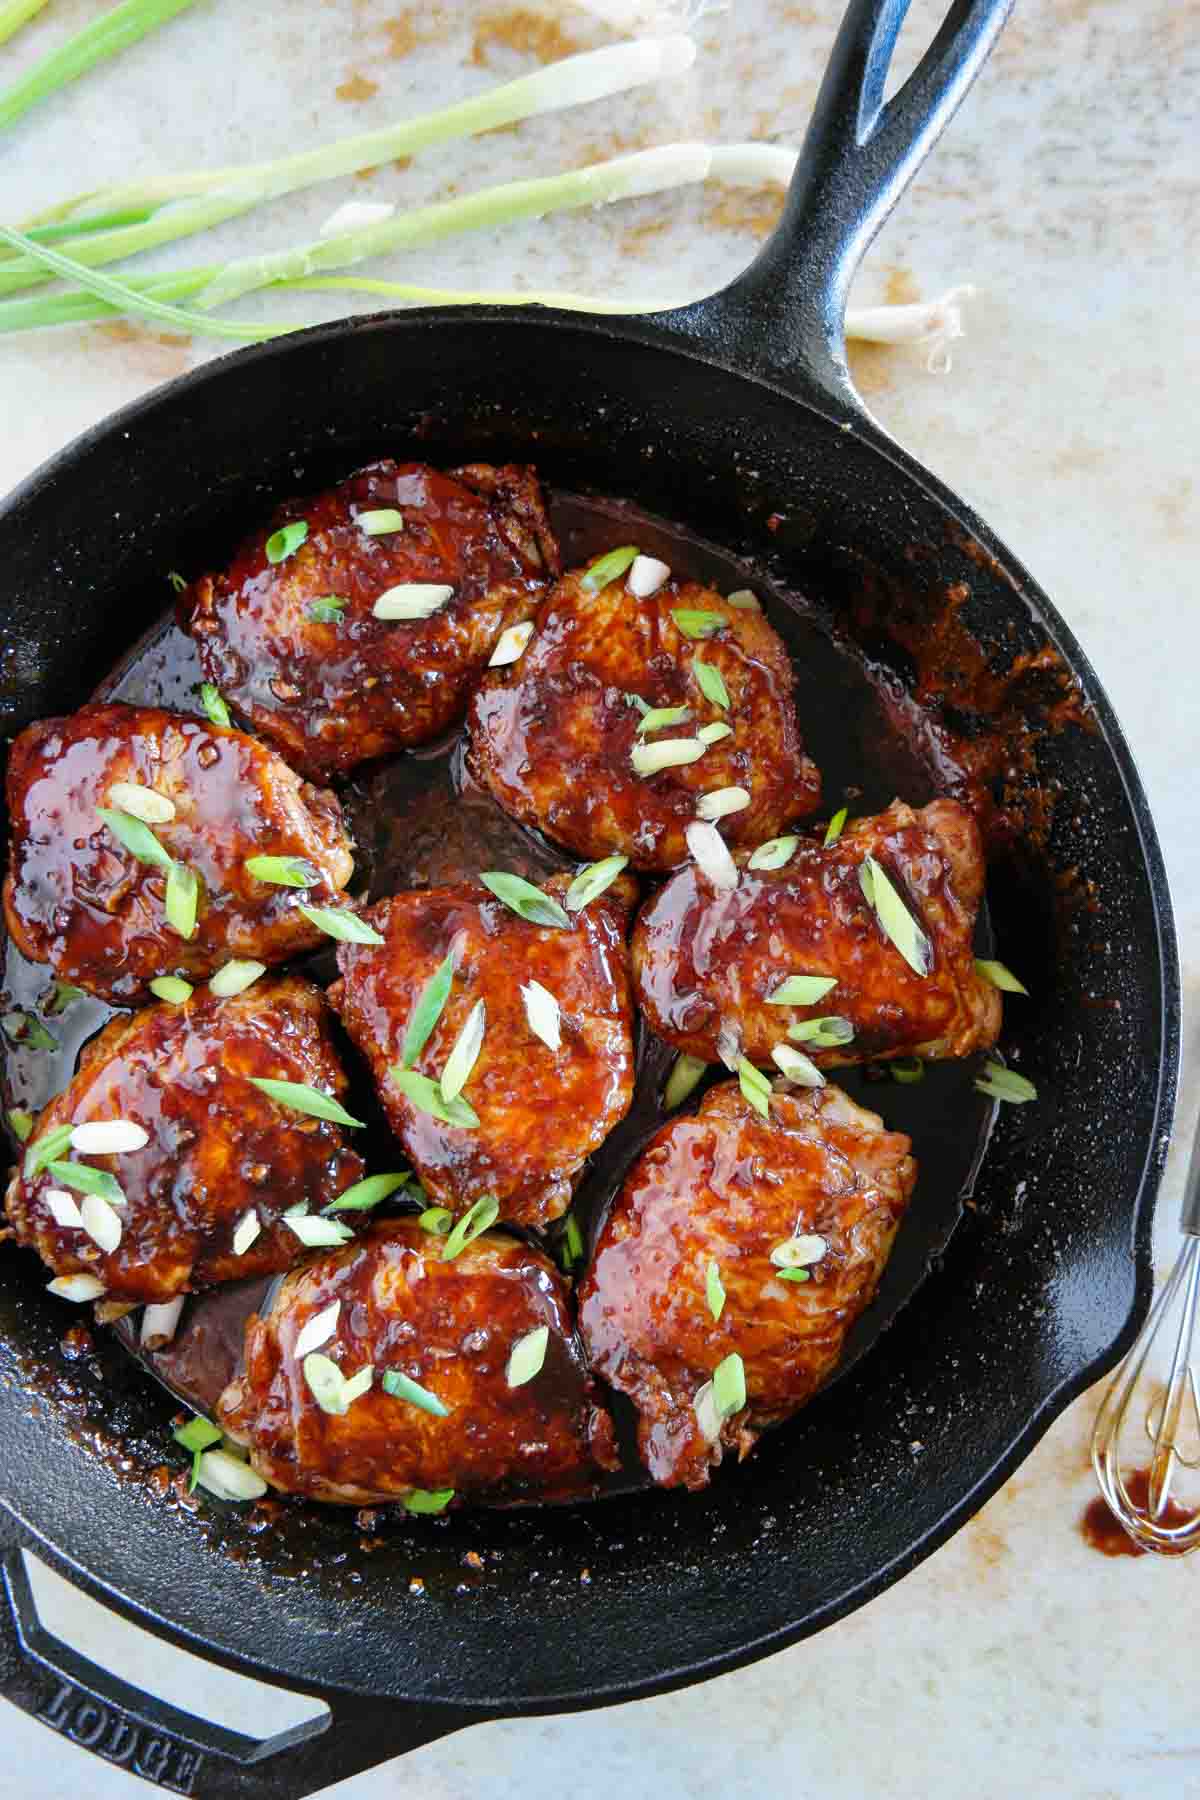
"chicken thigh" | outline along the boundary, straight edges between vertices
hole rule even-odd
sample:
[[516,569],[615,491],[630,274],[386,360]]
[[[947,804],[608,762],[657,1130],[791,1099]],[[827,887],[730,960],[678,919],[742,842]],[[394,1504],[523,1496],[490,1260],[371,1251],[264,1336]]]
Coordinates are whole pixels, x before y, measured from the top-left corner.
[[[203,979],[232,958],[277,963],[322,942],[322,933],[296,909],[297,898],[322,905],[336,898],[354,870],[350,844],[335,796],[301,781],[276,754],[244,733],[157,708],[112,703],[88,705],[69,717],[42,721],[22,731],[12,748],[6,777],[12,848],[3,894],[7,927],[18,948],[33,961],[51,963],[60,978],[124,1005],[142,995],[151,979],[170,973]],[[264,856],[286,863],[307,891],[252,873],[251,859]],[[170,923],[168,894],[176,878],[191,891],[191,913]]]
[[195,638],[204,671],[237,709],[313,779],[341,774],[366,760],[434,739],[459,717],[504,628],[528,618],[559,564],[535,475],[529,468],[476,466],[445,474],[418,463],[375,462],[326,492],[286,504],[241,546],[227,570],[198,578],[179,599],[179,623]]
[[415,1511],[440,1511],[455,1494],[472,1501],[544,1500],[586,1494],[617,1460],[611,1421],[599,1405],[572,1328],[563,1281],[543,1254],[504,1234],[487,1231],[446,1261],[447,1239],[425,1232],[414,1218],[373,1224],[352,1246],[312,1258],[286,1277],[266,1318],[253,1315],[247,1324],[244,1368],[220,1397],[217,1418],[228,1435],[249,1446],[253,1467],[282,1491],[348,1504],[401,1500]]
[[660,1129],[632,1168],[601,1234],[580,1294],[580,1327],[593,1369],[637,1406],[639,1447],[646,1466],[657,1483],[702,1488],[727,1447],[746,1456],[762,1429],[795,1413],[834,1371],[850,1328],[873,1297],[917,1175],[906,1136],[885,1131],[879,1117],[856,1106],[836,1087],[772,1095],[766,1121],[730,1082],[709,1090],[695,1116],[675,1119]]
[[[207,1285],[274,1273],[288,1267],[305,1249],[300,1237],[282,1216],[292,1208],[315,1213],[360,1179],[363,1165],[337,1124],[296,1110],[252,1085],[253,1078],[284,1080],[336,1098],[348,1085],[329,1036],[327,1013],[319,990],[295,977],[266,977],[231,999],[200,990],[183,1005],[159,1005],[111,1022],[83,1052],[80,1069],[66,1090],[44,1110],[6,1195],[7,1216],[19,1242],[36,1249],[56,1277],[91,1274],[109,1301],[160,1303]],[[83,1145],[72,1148],[70,1130],[84,1127]],[[107,1139],[122,1148],[102,1150]]]
[[687,856],[685,829],[714,793],[735,807],[722,817],[722,830],[731,845],[755,845],[818,807],[819,773],[803,751],[792,699],[792,674],[785,647],[757,607],[740,606],[697,584],[671,579],[649,598],[637,598],[621,576],[599,587],[587,569],[566,574],[546,598],[537,616],[535,634],[516,665],[488,673],[471,703],[469,767],[508,813],[585,857],[622,853],[640,870],[670,870]]
[[[855,820],[831,846],[801,841],[782,867],[740,867],[736,888],[719,889],[695,863],[682,868],[646,903],[631,940],[637,999],[652,1030],[680,1050],[709,1062],[745,1057],[769,1067],[775,1047],[790,1044],[821,1067],[899,1056],[960,1057],[994,1044],[1001,1025],[1001,995],[975,968],[972,938],[984,883],[983,849],[973,817],[957,802],[939,799],[917,812],[898,800],[878,817]],[[869,901],[861,876],[864,867],[883,871]]]

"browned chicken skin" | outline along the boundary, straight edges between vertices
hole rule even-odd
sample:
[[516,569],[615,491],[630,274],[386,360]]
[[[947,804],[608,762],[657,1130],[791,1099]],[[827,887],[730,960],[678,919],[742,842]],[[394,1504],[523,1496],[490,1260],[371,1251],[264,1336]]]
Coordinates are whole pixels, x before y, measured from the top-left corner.
[[[530,468],[473,466],[446,475],[419,463],[375,462],[330,490],[280,506],[270,523],[246,540],[225,572],[200,577],[180,598],[179,623],[195,638],[205,673],[256,727],[279,744],[291,762],[315,778],[343,773],[365,760],[430,740],[458,718],[504,627],[529,617],[559,562],[535,475]],[[377,619],[372,607],[388,589],[411,584],[450,586],[453,596],[427,619]],[[281,527],[305,521],[305,540],[276,563],[267,559],[267,541]],[[370,536],[358,522],[359,514],[399,511],[403,528]],[[330,600],[346,603],[328,617]]]
[[[49,962],[64,980],[126,1005],[143,993],[151,978],[170,973],[203,979],[232,958],[279,962],[322,942],[322,934],[296,911],[297,897],[321,904],[335,900],[353,872],[351,849],[335,796],[302,782],[274,752],[243,733],[161,709],[112,703],[86,706],[72,716],[32,724],[14,742],[6,776],[12,840],[3,903],[9,931],[19,950],[36,962]],[[98,808],[125,810],[111,791],[117,783],[147,788],[173,805],[174,817],[150,828],[167,854],[201,877],[196,933],[186,940],[166,922],[164,869],[136,859],[99,815]],[[245,869],[246,859],[263,854],[302,859],[316,875],[308,893],[258,880]]]
[[[7,1215],[19,1241],[36,1249],[56,1276],[90,1272],[104,1284],[109,1301],[163,1302],[198,1287],[282,1271],[304,1251],[298,1236],[279,1216],[302,1202],[314,1213],[362,1177],[362,1160],[346,1145],[341,1127],[285,1107],[250,1084],[250,1076],[287,1080],[340,1097],[347,1085],[329,1036],[327,1014],[320,991],[295,977],[265,977],[236,997],[221,1000],[204,989],[182,1006],[160,1005],[111,1022],[84,1051],[77,1075],[43,1112],[6,1196]],[[57,1223],[47,1196],[66,1191],[81,1206],[85,1197],[49,1168],[26,1181],[24,1162],[54,1127],[111,1120],[131,1121],[149,1134],[146,1146],[117,1155],[62,1151],[61,1158],[110,1172],[123,1192],[120,1242],[104,1253],[82,1228]],[[261,1230],[239,1255],[233,1248],[234,1231],[249,1211],[255,1213]]]
[[[631,1170],[602,1232],[580,1295],[580,1326],[594,1370],[638,1406],[641,1456],[656,1482],[699,1488],[729,1446],[746,1455],[761,1430],[800,1409],[836,1367],[850,1326],[872,1299],[917,1175],[906,1136],[886,1132],[879,1117],[857,1107],[836,1087],[771,1095],[769,1124],[749,1105],[734,1082],[709,1090],[696,1116],[675,1119],[660,1129]],[[743,1359],[746,1408],[706,1424],[696,1402],[718,1366],[734,1352]],[[771,1258],[773,1248],[805,1236],[820,1240],[806,1248],[808,1281],[787,1281]],[[714,1320],[705,1288],[710,1263],[715,1263],[726,1295],[719,1320]]]
[[[253,1466],[279,1489],[348,1504],[399,1499],[414,1489],[478,1500],[550,1499],[586,1493],[616,1460],[611,1421],[599,1406],[573,1334],[564,1283],[543,1254],[502,1233],[484,1233],[448,1262],[441,1258],[445,1240],[424,1232],[413,1218],[376,1223],[352,1246],[311,1259],[286,1277],[267,1318],[248,1321],[244,1371],[224,1392],[217,1415],[227,1433],[250,1446]],[[306,1324],[337,1302],[337,1324],[318,1352],[335,1362],[347,1379],[370,1364],[372,1386],[340,1415],[322,1410],[309,1387],[295,1344]],[[549,1332],[542,1368],[521,1386],[507,1383],[513,1345],[544,1326]],[[383,1388],[388,1369],[408,1377],[450,1411],[440,1417]]]
[[[685,832],[702,794],[737,786],[749,793],[749,805],[724,817],[721,828],[730,845],[755,845],[819,805],[819,775],[803,751],[792,699],[792,676],[785,647],[760,611],[737,608],[716,593],[695,583],[671,580],[648,600],[632,597],[623,577],[591,595],[582,570],[568,573],[548,595],[537,616],[535,636],[516,665],[487,674],[470,708],[470,768],[508,813],[586,857],[622,852],[640,870],[669,870],[687,857]],[[695,738],[701,727],[732,726],[731,734],[708,746],[697,760],[643,777],[631,761],[635,745]],[[690,718],[638,736],[642,714],[631,694],[651,708],[687,707]],[[716,614],[722,623],[713,635],[698,640],[685,635],[672,615],[678,611]],[[704,695],[696,673],[698,660],[720,675],[730,702],[728,710]]]
[[[994,1044],[1001,1025],[1001,996],[975,970],[972,937],[985,877],[980,836],[972,816],[955,801],[939,799],[917,812],[897,800],[879,817],[855,820],[830,848],[803,841],[785,866],[775,870],[742,868],[732,893],[717,891],[694,864],[679,870],[644,907],[634,929],[632,953],[638,1003],[654,1032],[681,1050],[711,1063],[720,1059],[718,1041],[723,1022],[735,1028],[741,1052],[758,1065],[771,1066],[771,1048],[788,1040],[788,1028],[814,1018],[842,1018],[854,1028],[852,1042],[824,1050],[807,1039],[796,1046],[816,1063],[826,1066],[899,1056],[959,1057]],[[868,852],[879,862],[933,945],[932,967],[926,976],[917,975],[884,932],[860,885],[859,867]],[[809,1006],[769,1004],[767,996],[791,975],[835,975],[837,985]]]
[[[569,930],[530,924],[475,884],[404,893],[378,904],[365,915],[386,940],[383,946],[340,945],[337,953],[342,976],[328,996],[370,1065],[388,1118],[430,1195],[456,1211],[489,1193],[498,1199],[502,1218],[527,1226],[544,1226],[569,1208],[574,1175],[627,1111],[633,1094],[634,1060],[625,932],[630,881],[625,881],[573,915]],[[449,999],[414,1067],[436,1082],[473,1007],[482,1000],[487,1018],[482,1047],[461,1095],[480,1119],[477,1129],[448,1123],[420,1109],[402,1093],[388,1072],[401,1062],[405,1033],[421,994],[452,946],[457,946],[457,968]],[[539,983],[560,1004],[561,1042],[557,1052],[533,1034],[521,990],[533,981]],[[545,892],[561,900],[569,879],[563,875],[545,883]]]

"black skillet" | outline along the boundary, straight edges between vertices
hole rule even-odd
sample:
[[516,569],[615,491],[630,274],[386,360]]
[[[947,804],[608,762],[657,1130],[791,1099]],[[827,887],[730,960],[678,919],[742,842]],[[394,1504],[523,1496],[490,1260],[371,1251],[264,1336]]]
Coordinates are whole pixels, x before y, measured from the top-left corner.
[[[474,1720],[598,1705],[683,1685],[781,1648],[861,1605],[925,1557],[984,1502],[1072,1398],[1124,1353],[1149,1300],[1151,1211],[1170,1131],[1178,1055],[1179,989],[1166,880],[1146,802],[1123,737],[1093,671],[1049,601],[975,516],[880,432],[851,391],[840,342],[846,289],[862,252],[969,86],[1007,14],[1009,0],[958,0],[914,75],[889,103],[881,96],[905,0],[851,0],[780,227],[751,269],[723,293],[676,313],[626,321],[480,308],[345,321],[210,364],[93,430],[25,483],[0,512],[7,623],[0,688],[3,729],[76,706],[161,610],[166,569],[198,570],[280,494],[310,490],[380,452],[535,461],[557,489],[622,497],[725,550],[782,612],[792,594],[872,679],[889,719],[927,722],[913,739],[929,780],[952,785],[969,762],[998,803],[990,891],[999,954],[1027,977],[1034,999],[1009,1005],[1004,1048],[1040,1086],[1039,1103],[1003,1112],[961,1223],[871,1356],[702,1497],[633,1491],[591,1506],[389,1522],[373,1555],[360,1548],[362,1529],[336,1509],[289,1507],[271,1524],[213,1503],[192,1519],[164,1500],[149,1471],[171,1457],[163,1396],[115,1346],[72,1364],[58,1347],[65,1320],[25,1253],[6,1251],[0,1297],[1,1518],[8,1600],[0,1626],[0,1691],[62,1733],[174,1791],[226,1796],[300,1796]],[[76,1655],[38,1624],[19,1555],[24,1544],[130,1619],[215,1660],[326,1699],[332,1717],[262,1744],[164,1706]]]

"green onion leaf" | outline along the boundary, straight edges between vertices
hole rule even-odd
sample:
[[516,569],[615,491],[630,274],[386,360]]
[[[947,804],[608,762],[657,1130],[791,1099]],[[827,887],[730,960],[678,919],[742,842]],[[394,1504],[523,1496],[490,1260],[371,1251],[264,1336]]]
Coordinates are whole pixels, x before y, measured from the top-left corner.
[[917,976],[926,977],[931,970],[933,958],[932,946],[924,931],[913,917],[884,869],[874,857],[868,854],[859,868],[859,881],[865,898],[874,911],[881,929]]
[[26,1048],[44,1051],[53,1051],[59,1048],[58,1040],[32,1015],[19,1011],[15,1011],[3,1016],[0,1022],[5,1034],[13,1044],[19,1044]]
[[273,533],[266,539],[265,552],[269,564],[276,565],[294,553],[308,538],[308,525],[306,519],[287,524]]
[[188,585],[186,579],[177,571],[169,570],[166,578],[176,593],[182,592]]
[[530,1331],[513,1344],[507,1364],[506,1378],[509,1389],[525,1385],[539,1374],[544,1364],[548,1345],[549,1327],[544,1325]]
[[365,534],[372,537],[386,535],[402,530],[404,525],[403,515],[396,509],[385,508],[359,512],[356,516],[355,522]]
[[174,867],[173,860],[148,826],[128,813],[117,809],[97,808],[98,815],[121,844],[140,862],[169,871]]
[[692,716],[689,707],[687,706],[659,707],[645,710],[635,733],[640,736],[685,722]]
[[811,1278],[808,1268],[786,1268],[773,1270],[775,1278],[784,1281],[796,1283],[808,1282]]
[[632,692],[624,692],[623,697],[625,701],[639,711],[643,717],[651,712],[651,706],[639,695]]
[[414,1489],[401,1496],[401,1502],[407,1511],[416,1514],[434,1515],[443,1512],[455,1494],[455,1489],[448,1489],[431,1491]]
[[424,1210],[419,1216],[417,1221],[422,1230],[434,1236],[445,1236],[453,1223],[453,1215],[449,1209],[436,1206]]
[[1029,991],[1013,973],[1001,962],[988,959],[975,959],[975,970],[981,978],[999,990],[1028,996]]
[[569,1273],[584,1258],[584,1242],[581,1228],[574,1212],[570,1211],[563,1221],[563,1233],[560,1243],[561,1262],[565,1271]]
[[96,1169],[87,1164],[57,1160],[48,1162],[47,1171],[61,1185],[122,1205],[126,1204],[126,1194],[110,1171]]
[[284,1080],[249,1077],[251,1084],[280,1104],[301,1113],[352,1128],[361,1128],[364,1122],[355,1119],[332,1097],[313,1087]]
[[444,958],[420,994],[407,1026],[401,1050],[402,1066],[412,1068],[433,1031],[444,1009],[451,990],[457,961],[456,952],[452,949]]
[[391,1396],[404,1400],[430,1414],[441,1417],[450,1416],[451,1410],[436,1396],[398,1370],[388,1369],[381,1378],[382,1390]]
[[698,740],[707,745],[721,741],[733,733],[733,727],[723,722],[713,722],[698,729],[697,734]]
[[483,1044],[486,1026],[486,1004],[481,998],[472,1007],[448,1056],[438,1084],[443,1103],[448,1106],[459,1096],[473,1070]]
[[567,913],[577,913],[601,895],[615,881],[627,864],[628,858],[623,855],[613,855],[589,864],[576,875],[564,895],[564,905]]
[[794,1043],[810,1043],[819,1048],[835,1048],[851,1042],[855,1036],[853,1024],[843,1017],[835,1015],[806,1020],[789,1027],[787,1036]]
[[167,1003],[176,1005],[185,1003],[191,996],[194,991],[192,984],[179,977],[166,976],[157,978],[150,982],[148,990],[159,999]]
[[681,1053],[676,1059],[667,1081],[664,1093],[664,1107],[669,1111],[681,1105],[693,1091],[705,1074],[708,1064],[698,1058]]
[[804,1087],[814,1089],[826,1085],[824,1076],[808,1056],[786,1044],[780,1043],[772,1046],[771,1057],[786,1079]]
[[697,609],[674,609],[672,616],[681,634],[687,638],[697,640],[708,638],[727,626],[729,622],[723,614],[709,610]]
[[304,859],[294,856],[255,855],[244,862],[244,869],[255,879],[265,883],[303,889],[320,881],[320,872]]
[[24,1109],[13,1108],[8,1111],[7,1117],[10,1128],[19,1142],[26,1143],[33,1132],[34,1118],[32,1114]]
[[623,546],[608,552],[591,563],[579,583],[581,591],[589,595],[596,595],[605,587],[626,572],[638,554],[637,546]]
[[172,861],[168,873],[164,909],[167,922],[184,940],[190,940],[196,933],[200,886],[198,875],[185,865]]
[[471,1242],[494,1223],[499,1214],[499,1204],[495,1196],[487,1195],[477,1200],[457,1222],[447,1237],[440,1258],[445,1261],[452,1260]]
[[341,622],[343,612],[348,604],[348,600],[331,594],[319,598],[309,603],[306,609],[306,616],[311,622],[337,624]]
[[381,945],[385,942],[384,937],[370,925],[356,914],[344,908],[314,907],[301,902],[296,909],[321,931],[337,940],[362,944]]
[[69,1147],[74,1125],[67,1123],[55,1127],[33,1143],[27,1153],[24,1161],[23,1172],[25,1181],[32,1181],[52,1162],[59,1158]]
[[331,1358],[315,1350],[303,1358],[302,1369],[306,1383],[321,1410],[335,1416],[345,1414],[347,1407],[344,1397],[345,1379],[338,1365]]
[[784,979],[766,998],[769,1005],[810,1005],[818,1002],[837,985],[837,978],[824,975],[795,975]]
[[824,847],[829,848],[840,838],[848,817],[848,808],[844,805],[831,818],[827,827],[824,839]]
[[368,1210],[379,1204],[411,1179],[410,1172],[379,1174],[365,1178],[347,1189],[323,1209],[326,1214],[349,1210]]
[[510,873],[492,871],[483,873],[478,877],[494,896],[528,923],[543,927],[567,928],[571,923],[569,916],[557,901],[526,880]]
[[885,1066],[892,1080],[900,1084],[909,1085],[921,1082],[924,1078],[925,1066],[922,1060],[916,1058],[906,1059],[897,1058],[889,1061]]
[[389,1071],[390,1078],[416,1109],[451,1125],[464,1129],[476,1129],[480,1122],[477,1113],[460,1094],[446,1101],[438,1083],[416,1071],[394,1064]]
[[989,1060],[984,1064],[983,1077],[974,1082],[975,1089],[995,1100],[1013,1104],[1023,1104],[1037,1099],[1037,1090],[1034,1084],[1025,1077],[994,1060]]
[[726,685],[718,669],[696,656],[692,665],[693,672],[704,696],[713,704],[725,709],[730,709],[731,703]]
[[200,688],[200,697],[203,708],[211,723],[219,727],[231,728],[231,717],[226,702],[215,684],[205,681]]
[[55,981],[53,997],[48,1009],[51,1014],[60,1014],[75,1001],[86,996],[85,990],[75,985],[61,981]]
[[747,1399],[743,1359],[734,1351],[724,1359],[713,1372],[712,1382],[715,1407],[718,1417],[723,1420],[745,1407]]
[[770,1115],[769,1106],[772,1092],[769,1079],[750,1063],[746,1057],[739,1056],[737,1066],[740,1088],[743,1096],[761,1116],[769,1121]]
[[747,867],[754,869],[775,869],[785,866],[792,856],[799,843],[799,836],[789,835],[772,839],[759,846],[748,859]]
[[706,1270],[705,1283],[707,1304],[715,1322],[719,1322],[726,1302],[726,1292],[723,1285],[718,1264],[715,1260],[710,1260]]
[[220,1441],[222,1433],[208,1418],[197,1416],[191,1419],[183,1426],[175,1428],[173,1432],[174,1440],[187,1450],[194,1453],[202,1452]]

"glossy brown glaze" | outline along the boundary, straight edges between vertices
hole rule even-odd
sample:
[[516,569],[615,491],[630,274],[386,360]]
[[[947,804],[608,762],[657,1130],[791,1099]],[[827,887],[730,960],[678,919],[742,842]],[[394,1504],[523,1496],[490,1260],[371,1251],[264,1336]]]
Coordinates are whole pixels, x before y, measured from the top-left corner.
[[[696,1116],[671,1121],[656,1134],[631,1170],[601,1234],[580,1294],[580,1327],[594,1370],[639,1408],[638,1444],[652,1478],[663,1484],[702,1488],[727,1447],[747,1455],[762,1429],[795,1413],[834,1371],[848,1331],[874,1294],[917,1175],[907,1136],[886,1132],[878,1116],[857,1107],[836,1087],[772,1095],[770,1124],[751,1108],[734,1082],[709,1090]],[[695,1398],[720,1363],[734,1351],[743,1358],[748,1404],[723,1422],[718,1442],[709,1441],[696,1414]],[[792,1235],[819,1234],[828,1247],[803,1284],[781,1280],[769,1252]],[[705,1293],[709,1262],[716,1262],[727,1299],[715,1321]]]
[[[119,1155],[63,1155],[110,1172],[124,1191],[121,1239],[115,1251],[103,1254],[82,1229],[59,1226],[47,1206],[46,1193],[62,1185],[49,1169],[26,1182],[21,1161],[6,1196],[7,1215],[19,1241],[36,1249],[55,1276],[88,1271],[104,1282],[109,1300],[159,1303],[201,1286],[278,1272],[293,1263],[304,1247],[280,1214],[303,1201],[313,1214],[361,1177],[364,1166],[338,1126],[283,1106],[251,1085],[249,1077],[284,1079],[340,1096],[348,1086],[329,1035],[327,1012],[320,991],[295,977],[265,977],[240,995],[222,1001],[205,989],[182,1006],[160,1005],[112,1022],[84,1051],[72,1084],[43,1111],[28,1150],[55,1126],[113,1119],[132,1120],[150,1135],[146,1147]],[[260,1234],[242,1254],[234,1255],[231,1241],[238,1222],[252,1209],[260,1220]]]
[[[169,973],[202,979],[234,957],[277,963],[322,942],[322,934],[296,911],[297,890],[264,883],[247,874],[244,862],[256,853],[300,857],[318,873],[307,898],[328,904],[347,883],[354,866],[337,798],[302,781],[273,751],[242,732],[219,728],[204,720],[155,708],[110,703],[86,706],[70,717],[41,721],[22,732],[12,747],[6,779],[12,843],[3,899],[9,933],[24,954],[89,992],[125,1005],[141,995],[152,978]],[[175,804],[175,818],[152,829],[165,851],[201,877],[201,893],[196,934],[186,941],[165,920],[165,871],[135,859],[98,815],[116,782],[146,786]]]
[[[476,884],[405,893],[380,903],[365,915],[385,937],[384,946],[341,945],[337,954],[342,977],[328,997],[372,1069],[385,1111],[430,1196],[457,1211],[488,1193],[498,1197],[502,1218],[527,1226],[543,1226],[568,1209],[575,1175],[628,1110],[633,1092],[634,1058],[625,930],[633,883],[626,879],[577,914],[569,930],[530,925]],[[449,1125],[416,1108],[391,1081],[388,1071],[400,1062],[406,1029],[423,989],[454,945],[458,967],[449,1000],[414,1067],[436,1081],[471,1010],[482,999],[487,1013],[482,1049],[462,1094],[481,1120],[477,1129]],[[558,1000],[561,1011],[561,1048],[554,1052],[529,1029],[521,989],[536,980]],[[558,875],[543,885],[561,900],[570,878]]]
[[[558,565],[535,474],[530,468],[474,466],[446,475],[421,464],[382,460],[320,494],[286,503],[240,547],[227,571],[200,577],[179,599],[179,623],[195,638],[204,670],[241,714],[281,747],[295,765],[316,778],[343,773],[361,762],[435,738],[459,717],[503,627],[530,616]],[[378,597],[394,586],[416,583],[452,586],[454,595],[437,613],[424,620],[377,620],[372,609]],[[265,545],[274,530],[303,519],[309,528],[305,542],[278,564],[267,561]],[[404,529],[372,538],[356,522],[360,512],[397,509]],[[331,596],[347,603],[336,622],[315,622],[308,614],[313,603]]]
[[[471,702],[469,764],[508,813],[591,859],[619,851],[643,870],[670,870],[687,856],[685,833],[701,794],[735,785],[747,790],[751,803],[722,821],[722,831],[731,845],[755,845],[818,807],[820,776],[803,751],[792,696],[792,673],[784,645],[761,612],[734,608],[714,590],[674,579],[648,600],[630,596],[623,577],[592,596],[580,584],[585,571],[574,571],[556,585],[538,612],[536,633],[518,664],[489,673]],[[636,743],[695,736],[700,727],[728,723],[732,734],[709,747],[698,760],[644,777],[637,775],[630,757]],[[639,738],[640,711],[627,696],[636,694],[651,708],[687,706],[690,719]],[[726,622],[713,636],[699,641],[685,636],[671,615],[683,609],[716,613]],[[721,674],[731,703],[727,711],[705,697],[694,673],[698,657]]]
[[[372,1225],[352,1247],[314,1257],[284,1279],[267,1318],[252,1316],[247,1326],[245,1366],[218,1403],[222,1428],[249,1446],[254,1467],[279,1489],[348,1504],[395,1500],[414,1489],[453,1490],[462,1498],[480,1500],[552,1499],[587,1493],[617,1460],[611,1422],[598,1403],[571,1326],[565,1285],[545,1255],[504,1234],[487,1232],[450,1261],[441,1260],[445,1240],[428,1234],[411,1218]],[[375,1370],[372,1387],[341,1416],[322,1411],[309,1389],[294,1346],[307,1321],[338,1301],[336,1331],[319,1349],[349,1377],[368,1364]],[[508,1360],[515,1342],[544,1325],[550,1333],[543,1367],[524,1385],[508,1386]],[[382,1377],[390,1369],[405,1374],[451,1410],[439,1417],[383,1390]]]
[[[1001,995],[974,969],[973,932],[985,880],[980,834],[970,814],[956,802],[941,799],[917,812],[898,800],[876,818],[854,820],[832,847],[804,840],[781,870],[743,868],[733,893],[717,892],[694,863],[682,869],[642,908],[631,942],[637,998],[649,1025],[667,1042],[708,1062],[719,1061],[718,1038],[724,1021],[736,1028],[741,1049],[754,1063],[770,1067],[772,1046],[787,1042],[788,1027],[806,1019],[832,1015],[850,1020],[855,1039],[841,1049],[815,1050],[809,1042],[797,1046],[824,1067],[909,1054],[933,1058],[965,1055],[994,1043],[1001,1025]],[[933,944],[933,964],[928,976],[917,976],[885,934],[862,892],[858,870],[868,852],[880,863]],[[769,1005],[767,997],[788,975],[835,975],[838,985],[812,1006]]]

